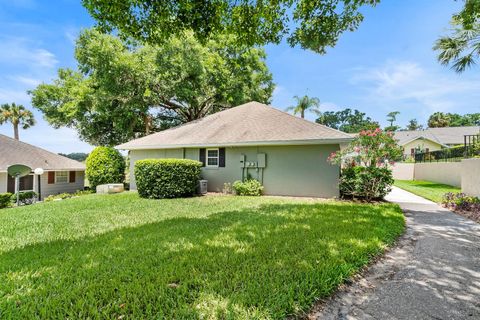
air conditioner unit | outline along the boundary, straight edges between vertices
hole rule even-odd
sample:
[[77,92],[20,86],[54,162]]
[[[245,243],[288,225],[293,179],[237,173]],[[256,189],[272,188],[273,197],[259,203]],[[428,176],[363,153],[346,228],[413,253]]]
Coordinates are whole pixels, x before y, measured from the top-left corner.
[[200,180],[199,183],[199,193],[203,195],[206,194],[207,194],[208,190],[208,180]]

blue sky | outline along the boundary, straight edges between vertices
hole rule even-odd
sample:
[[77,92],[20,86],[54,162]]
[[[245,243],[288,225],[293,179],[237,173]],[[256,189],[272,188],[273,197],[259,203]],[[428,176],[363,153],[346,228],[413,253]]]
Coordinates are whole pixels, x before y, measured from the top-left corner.
[[[437,63],[435,53],[431,49],[435,40],[448,29],[450,16],[459,9],[463,1],[445,0],[404,0],[400,1],[384,0],[375,8],[364,8],[365,20],[356,32],[343,34],[336,48],[329,49],[327,55],[323,56],[285,45],[268,45],[266,49],[268,56],[267,61],[277,86],[273,98],[273,105],[281,109],[293,104],[293,96],[307,94],[321,99],[323,110],[339,110],[346,107],[359,109],[384,125],[387,112],[396,110],[401,112],[398,118],[400,125],[405,125],[409,119],[416,118],[423,124],[432,111],[465,113],[480,112],[480,76],[478,67],[459,75]],[[50,82],[59,67],[76,67],[73,56],[74,40],[79,31],[95,24],[78,0],[41,1],[37,0],[0,0],[0,103],[17,102],[31,108],[30,99],[26,92],[42,82]],[[75,131],[70,129],[52,129],[42,118],[40,112],[34,111],[38,122],[36,126],[20,132],[20,139],[56,152],[88,152],[93,148],[78,139]],[[9,125],[0,126],[0,133],[12,136],[13,130]],[[314,119],[313,115],[307,113],[307,118]]]

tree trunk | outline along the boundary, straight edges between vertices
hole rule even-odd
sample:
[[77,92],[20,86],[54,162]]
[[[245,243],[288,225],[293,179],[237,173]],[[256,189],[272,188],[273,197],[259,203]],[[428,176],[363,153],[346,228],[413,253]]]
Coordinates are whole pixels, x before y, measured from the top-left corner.
[[14,138],[17,140],[19,140],[19,137],[18,124],[13,124],[14,130]]
[[301,111],[301,117],[303,120],[305,115],[305,111],[303,108]]

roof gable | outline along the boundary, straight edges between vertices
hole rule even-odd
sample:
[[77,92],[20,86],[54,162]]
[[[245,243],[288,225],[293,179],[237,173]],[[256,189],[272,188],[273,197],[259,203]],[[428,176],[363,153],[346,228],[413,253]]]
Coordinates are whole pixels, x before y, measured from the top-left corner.
[[21,164],[26,165],[33,169],[38,168],[42,168],[45,170],[85,170],[85,165],[79,162],[51,152],[41,148],[16,140],[4,135],[0,134],[0,171],[6,171],[8,167],[14,164]]
[[348,141],[352,139],[350,135],[334,129],[296,117],[267,105],[256,102],[251,102],[222,111],[183,125],[146,136],[118,146],[117,148],[130,150],[135,149],[172,148],[178,147],[246,145],[263,144],[286,144],[302,141],[322,141],[326,143],[331,142]]
[[470,126],[468,127],[455,127],[433,128],[429,128],[424,130],[412,131],[399,131],[395,132],[395,137],[400,145],[404,145],[416,139],[422,138],[430,140],[444,146],[458,144],[464,144],[464,135],[475,135],[480,133],[480,126]]

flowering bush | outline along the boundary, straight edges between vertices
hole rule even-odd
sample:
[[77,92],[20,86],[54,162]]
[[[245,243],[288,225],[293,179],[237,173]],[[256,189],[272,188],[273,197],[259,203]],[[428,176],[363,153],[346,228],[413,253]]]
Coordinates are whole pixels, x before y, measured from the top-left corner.
[[328,160],[332,163],[348,166],[379,167],[387,167],[395,163],[393,161],[402,157],[403,151],[393,136],[393,132],[386,132],[378,128],[374,130],[363,130],[358,135],[346,148],[338,152],[330,154]]
[[394,181],[392,173],[389,168],[370,167],[350,166],[343,169],[340,178],[339,186],[341,195],[345,197],[346,196],[354,198],[361,198],[370,201],[376,199],[381,199],[391,191],[391,187]]
[[363,198],[368,201],[375,199],[383,198],[391,190],[391,186],[394,182],[390,166],[394,164],[394,160],[400,158],[403,152],[400,146],[398,145],[391,132],[385,132],[378,128],[374,130],[363,130],[358,135],[347,147],[340,151],[330,155],[328,159],[332,164],[339,164],[342,170],[340,177],[340,192],[343,197],[347,196],[357,198]]

